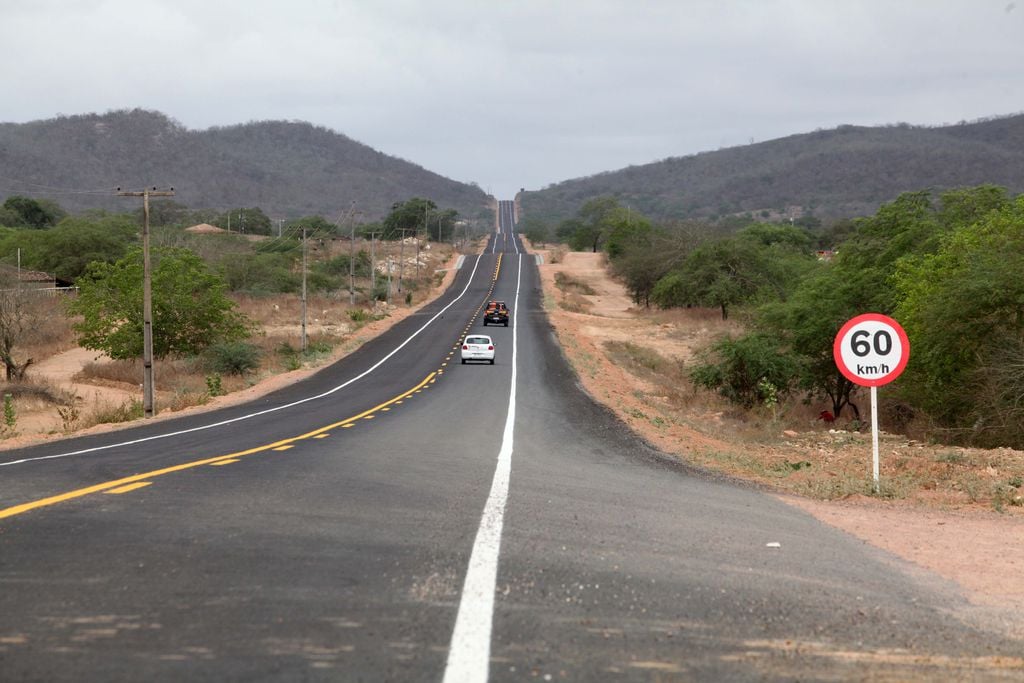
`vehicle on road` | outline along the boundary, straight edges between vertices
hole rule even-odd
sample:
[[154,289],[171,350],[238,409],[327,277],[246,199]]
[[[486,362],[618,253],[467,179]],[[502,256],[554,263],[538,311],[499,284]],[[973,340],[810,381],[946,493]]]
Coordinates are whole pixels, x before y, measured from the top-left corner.
[[505,302],[496,300],[488,302],[483,319],[483,325],[494,324],[508,326],[509,318],[509,310]]
[[466,364],[469,360],[476,361],[487,361],[493,365],[495,357],[495,347],[491,337],[484,335],[471,335],[466,337],[462,346],[461,355],[462,364]]

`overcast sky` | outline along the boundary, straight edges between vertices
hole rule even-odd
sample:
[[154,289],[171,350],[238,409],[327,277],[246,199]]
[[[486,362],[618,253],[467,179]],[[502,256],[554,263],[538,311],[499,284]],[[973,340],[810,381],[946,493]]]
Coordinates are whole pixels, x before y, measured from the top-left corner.
[[511,198],[519,188],[538,189],[560,181],[652,161],[847,124],[874,125],[900,122],[933,125],[1024,112],[1024,7],[1007,0],[451,0],[0,0],[0,122],[19,122],[136,107],[161,111],[192,129],[270,119],[302,120],[326,127],[458,181],[474,182],[499,198]]

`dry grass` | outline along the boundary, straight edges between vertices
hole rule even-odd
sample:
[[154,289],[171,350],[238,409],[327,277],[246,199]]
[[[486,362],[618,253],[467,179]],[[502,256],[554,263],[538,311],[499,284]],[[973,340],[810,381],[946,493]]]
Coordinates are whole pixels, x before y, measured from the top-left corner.
[[558,305],[564,310],[575,313],[587,313],[592,310],[593,304],[583,296],[574,292],[565,294],[559,301]]
[[30,313],[30,324],[23,338],[16,347],[16,356],[31,357],[36,362],[72,348],[76,345],[72,327],[73,321],[66,316],[64,305],[66,295],[54,295],[47,293],[39,293],[29,297]]
[[595,295],[597,292],[591,285],[577,278],[570,276],[563,272],[557,272],[554,277],[556,286],[564,292],[569,293],[573,292],[584,295]]

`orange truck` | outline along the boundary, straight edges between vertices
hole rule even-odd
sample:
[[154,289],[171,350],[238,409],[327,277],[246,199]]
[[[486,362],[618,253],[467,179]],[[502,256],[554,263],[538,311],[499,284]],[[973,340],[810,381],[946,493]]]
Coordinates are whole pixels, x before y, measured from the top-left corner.
[[509,318],[509,310],[504,301],[494,301],[488,302],[483,319],[483,326],[491,324],[508,326]]

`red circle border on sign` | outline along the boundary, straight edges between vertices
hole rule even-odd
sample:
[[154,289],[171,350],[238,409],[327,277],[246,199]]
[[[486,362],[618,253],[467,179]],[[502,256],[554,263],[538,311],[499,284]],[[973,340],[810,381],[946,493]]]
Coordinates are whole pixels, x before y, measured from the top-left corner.
[[[845,323],[835,337],[833,345],[833,356],[837,367],[844,376],[855,384],[862,386],[881,386],[895,380],[904,370],[909,360],[910,352],[909,338],[901,325],[889,316],[877,313],[866,313],[854,317]],[[877,379],[866,379],[858,376],[850,371],[842,361],[841,344],[848,331],[855,326],[866,321],[879,322],[891,326],[896,332],[900,340],[903,352],[895,369],[884,377]]]

